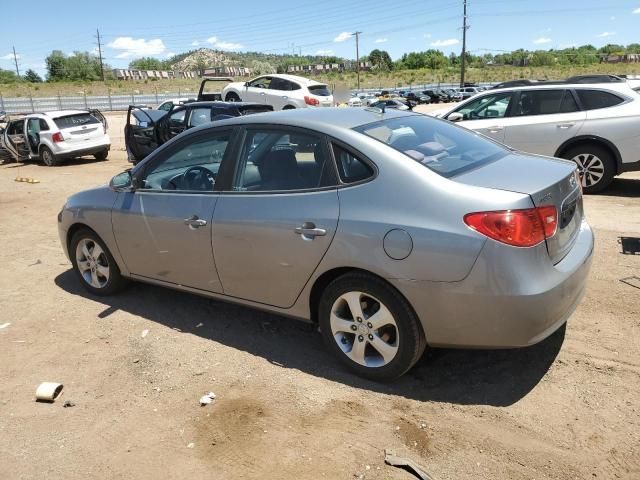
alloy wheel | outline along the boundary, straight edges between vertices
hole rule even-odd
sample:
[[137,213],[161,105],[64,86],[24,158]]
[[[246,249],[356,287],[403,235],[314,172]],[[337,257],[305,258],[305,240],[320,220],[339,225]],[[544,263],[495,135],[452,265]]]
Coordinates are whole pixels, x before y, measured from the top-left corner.
[[95,288],[104,288],[108,283],[110,276],[110,269],[108,259],[104,251],[97,242],[89,238],[86,238],[79,241],[76,248],[76,261],[77,267],[84,281]]
[[603,178],[605,171],[605,167],[603,161],[596,155],[588,153],[583,153],[571,158],[577,165],[583,188],[595,186]]
[[338,346],[346,356],[356,363],[368,367],[381,367],[387,365],[397,356],[399,344],[399,332],[395,319],[387,307],[377,299],[370,295],[362,292],[352,291],[340,295],[332,305],[330,317],[330,323],[332,335]]

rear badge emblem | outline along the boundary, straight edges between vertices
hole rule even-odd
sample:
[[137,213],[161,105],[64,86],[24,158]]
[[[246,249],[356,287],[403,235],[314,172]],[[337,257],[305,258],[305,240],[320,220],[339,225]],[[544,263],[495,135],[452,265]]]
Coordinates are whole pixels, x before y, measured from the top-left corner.
[[539,203],[542,204],[547,202],[551,202],[552,198],[553,198],[551,193],[547,193],[547,194],[540,198]]
[[576,179],[574,175],[572,175],[569,179],[569,183],[572,189],[576,187]]

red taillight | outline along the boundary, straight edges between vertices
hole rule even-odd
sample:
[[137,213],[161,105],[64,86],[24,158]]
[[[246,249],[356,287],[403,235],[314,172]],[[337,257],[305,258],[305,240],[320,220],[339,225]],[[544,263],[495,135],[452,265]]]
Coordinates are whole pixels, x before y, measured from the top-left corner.
[[558,222],[557,209],[552,205],[528,209],[482,212],[472,213],[465,215],[464,221],[469,227],[490,238],[509,245],[520,247],[530,247],[538,244],[555,234]]
[[308,96],[304,96],[305,103],[308,105],[315,106],[319,105],[320,102],[316,99],[312,97]]
[[52,141],[55,143],[63,142],[64,140],[64,138],[61,132],[57,132],[52,135]]

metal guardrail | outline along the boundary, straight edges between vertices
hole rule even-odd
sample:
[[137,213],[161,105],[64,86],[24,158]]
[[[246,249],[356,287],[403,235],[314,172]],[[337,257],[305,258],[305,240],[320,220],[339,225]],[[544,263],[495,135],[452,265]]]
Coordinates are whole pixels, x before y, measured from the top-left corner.
[[111,111],[126,110],[130,104],[155,106],[167,100],[184,97],[196,97],[197,93],[175,92],[173,93],[143,94],[111,95],[89,96],[21,97],[8,98],[0,96],[0,110],[9,113],[27,113],[71,109],[97,109],[103,111]]

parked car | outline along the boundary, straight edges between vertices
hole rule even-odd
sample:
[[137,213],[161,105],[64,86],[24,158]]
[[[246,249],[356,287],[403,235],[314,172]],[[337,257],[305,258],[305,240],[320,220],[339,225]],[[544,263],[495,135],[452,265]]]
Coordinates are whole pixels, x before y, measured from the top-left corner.
[[349,107],[361,107],[363,106],[363,102],[362,101],[359,97],[354,95],[350,97],[347,103]]
[[449,96],[444,93],[438,90],[432,89],[422,91],[422,94],[430,98],[430,103],[445,103],[449,101]]
[[515,149],[533,153],[570,159],[578,165],[583,189],[587,193],[596,193],[606,188],[615,176],[627,171],[640,170],[640,96],[626,83],[573,84],[560,82],[490,90],[442,113],[442,117],[488,136]]
[[165,101],[158,105],[157,110],[163,110],[168,112],[175,106],[182,105],[186,103],[195,101],[195,98],[180,97],[182,98],[176,98]]
[[449,100],[449,102],[457,102],[462,101],[462,94],[458,91],[454,89],[445,89],[444,91],[446,94]]
[[115,176],[109,185],[71,195],[58,216],[59,237],[81,284],[93,295],[111,295],[125,285],[125,279],[138,280],[246,305],[316,323],[330,350],[355,373],[376,380],[390,380],[403,374],[419,359],[427,346],[472,347],[518,347],[538,343],[563,325],[581,301],[593,254],[593,235],[583,216],[582,198],[574,163],[515,152],[482,136],[436,118],[389,109],[383,113],[369,109],[306,109],[238,117],[194,128],[156,150],[134,168]]
[[29,114],[19,118],[8,121],[0,137],[0,159],[16,161],[38,160],[49,166],[55,166],[63,160],[92,155],[98,160],[105,160],[108,155],[111,143],[107,131],[107,122],[104,116],[97,110],[60,110]]
[[129,106],[126,123],[124,131],[125,143],[129,161],[135,164],[143,159],[158,147],[177,135],[188,129],[210,122],[237,116],[273,111],[273,107],[269,105],[244,102],[234,102],[207,101],[203,102],[192,102],[172,108],[169,112],[162,110],[153,110],[138,106]]
[[377,102],[379,97],[375,94],[367,93],[365,94],[360,94],[359,97],[361,100],[363,104],[363,106],[369,106],[373,103]]
[[228,102],[241,101],[268,104],[272,106],[274,110],[314,107],[329,107],[333,106],[334,99],[327,85],[303,77],[279,74],[261,76],[247,82],[237,82],[227,85],[222,92],[222,98]]
[[413,108],[413,104],[409,102],[398,99],[389,99],[385,100],[381,100],[370,105],[371,108],[382,109],[390,109],[405,110],[409,110]]
[[409,101],[415,104],[428,104],[432,102],[432,98],[428,95],[423,94],[425,93],[406,92],[404,96],[405,100]]
[[458,91],[461,95],[461,99],[464,100],[470,98],[475,95],[481,92],[482,91],[478,88],[480,87],[474,87],[469,86],[458,89]]

